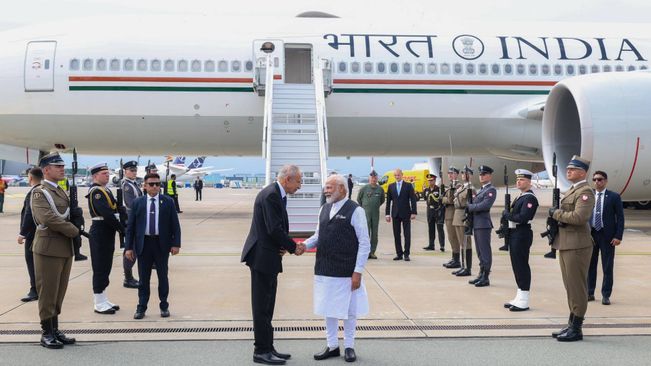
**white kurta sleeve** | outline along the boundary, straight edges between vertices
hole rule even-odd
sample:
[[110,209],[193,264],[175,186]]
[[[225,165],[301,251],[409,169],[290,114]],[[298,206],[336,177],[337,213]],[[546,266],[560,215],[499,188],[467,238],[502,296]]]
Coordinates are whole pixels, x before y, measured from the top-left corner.
[[[318,246],[319,223],[317,221],[317,226],[314,234],[309,238],[304,241],[304,245],[305,244],[307,249],[312,249]],[[322,206],[319,211],[319,213],[318,217],[320,217]]]
[[365,212],[360,206],[354,212],[351,221],[351,225],[354,227],[359,243],[357,258],[354,272],[362,273],[367,262],[371,247],[370,242]]

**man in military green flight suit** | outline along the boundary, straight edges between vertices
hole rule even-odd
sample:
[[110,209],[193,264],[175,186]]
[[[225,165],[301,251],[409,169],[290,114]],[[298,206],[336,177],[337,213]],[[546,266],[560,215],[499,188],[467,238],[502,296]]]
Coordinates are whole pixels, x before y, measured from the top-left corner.
[[374,170],[369,173],[369,183],[360,189],[356,200],[365,212],[370,236],[371,248],[368,259],[377,259],[375,253],[378,242],[378,225],[380,218],[380,207],[385,201],[385,194],[383,189],[378,183],[378,175]]

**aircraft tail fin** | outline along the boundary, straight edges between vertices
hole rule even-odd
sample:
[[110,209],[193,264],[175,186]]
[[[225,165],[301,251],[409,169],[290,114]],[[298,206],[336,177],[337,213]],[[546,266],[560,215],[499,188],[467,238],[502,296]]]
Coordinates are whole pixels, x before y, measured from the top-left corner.
[[186,157],[184,156],[179,156],[175,158],[172,164],[180,165],[184,165],[185,163]]
[[194,169],[201,168],[203,165],[206,158],[206,156],[200,156],[193,160],[191,164],[186,168],[190,169]]

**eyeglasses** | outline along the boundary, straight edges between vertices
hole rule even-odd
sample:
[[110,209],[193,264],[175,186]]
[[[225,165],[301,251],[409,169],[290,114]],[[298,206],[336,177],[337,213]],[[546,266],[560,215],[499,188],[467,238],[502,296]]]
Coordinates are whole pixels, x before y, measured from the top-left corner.
[[593,178],[594,183],[595,182],[599,181],[603,181],[605,179],[603,178]]
[[146,184],[151,187],[159,186],[162,184],[159,182],[150,182],[146,183]]

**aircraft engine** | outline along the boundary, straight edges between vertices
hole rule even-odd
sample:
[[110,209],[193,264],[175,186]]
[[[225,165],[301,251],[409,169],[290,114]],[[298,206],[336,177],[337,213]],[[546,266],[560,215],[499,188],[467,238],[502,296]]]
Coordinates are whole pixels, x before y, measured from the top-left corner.
[[565,174],[565,168],[573,155],[579,155],[592,161],[589,174],[599,169],[608,173],[609,189],[621,193],[624,200],[631,201],[651,200],[651,72],[628,72],[626,73],[608,73],[587,75],[571,78],[561,81],[554,86],[549,95],[544,110],[542,126],[542,141],[543,155],[547,171],[551,174],[553,153],[557,154],[558,179],[561,190],[567,190],[571,185]]

